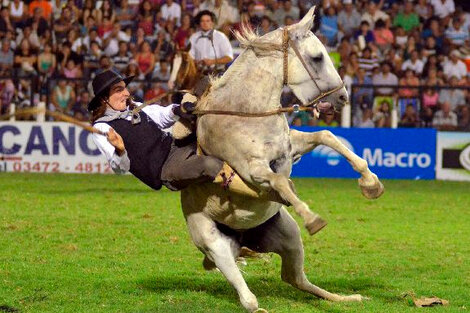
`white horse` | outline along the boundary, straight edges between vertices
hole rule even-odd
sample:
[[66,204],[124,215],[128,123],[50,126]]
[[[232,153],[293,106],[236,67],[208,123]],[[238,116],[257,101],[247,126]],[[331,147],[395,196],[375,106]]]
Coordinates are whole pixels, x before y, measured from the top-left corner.
[[[282,279],[295,287],[321,298],[333,301],[360,301],[364,298],[360,295],[344,296],[328,292],[310,283],[303,271],[303,247],[298,226],[288,212],[280,203],[243,197],[224,191],[218,186],[209,183],[191,186],[182,191],[182,207],[193,242],[206,255],[202,265],[207,269],[218,268],[237,291],[243,308],[251,312],[259,310],[257,299],[247,286],[235,262],[242,245],[258,252],[274,252],[282,257]],[[347,93],[323,45],[311,31],[314,17],[312,8],[300,22],[285,29],[279,29],[260,37],[248,30],[236,34],[242,45],[246,48],[221,79],[213,81],[210,90],[199,102],[198,110],[218,110],[260,113],[279,108],[282,85],[284,80],[302,103],[307,104],[320,96],[332,105],[329,109],[340,110],[347,102]],[[247,117],[207,114],[198,119],[197,133],[199,144],[206,153],[227,161],[247,183],[263,191],[276,190],[282,198],[292,204],[294,211],[302,217],[308,229],[318,216],[310,210],[307,204],[300,200],[288,179],[293,162],[322,143],[333,148],[345,157],[360,175],[359,184],[365,197],[375,198],[383,194],[383,186],[369,169],[366,162],[348,149],[329,131],[306,133],[289,129],[286,118],[282,113],[264,117]]]

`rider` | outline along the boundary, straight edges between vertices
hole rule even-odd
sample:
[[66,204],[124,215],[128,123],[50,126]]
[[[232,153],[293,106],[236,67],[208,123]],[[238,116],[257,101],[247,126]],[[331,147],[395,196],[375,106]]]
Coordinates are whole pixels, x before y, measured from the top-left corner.
[[[196,143],[184,144],[174,139],[169,132],[163,131],[180,118],[187,119],[192,119],[193,115],[189,113],[194,109],[194,104],[187,102],[181,105],[173,104],[165,107],[158,105],[150,105],[143,108],[138,114],[138,118],[133,118],[132,111],[134,105],[130,100],[130,94],[126,87],[132,80],[133,76],[125,78],[113,70],[107,70],[97,75],[92,82],[95,97],[87,104],[93,126],[108,135],[104,136],[94,133],[92,138],[99,149],[106,157],[111,167],[115,173],[124,173],[129,171],[142,181],[153,189],[158,190],[164,185],[171,190],[180,190],[192,183],[211,181],[215,183],[220,183],[226,189],[242,195],[259,198],[258,192],[247,186],[239,176],[224,162],[214,157],[196,154]],[[268,194],[265,198],[274,201],[279,198]]]
[[208,10],[200,11],[195,18],[196,25],[198,25],[200,30],[193,34],[189,39],[191,44],[190,54],[195,60],[205,73],[223,72],[225,68],[226,64],[230,63],[233,59],[233,51],[229,40],[226,35],[219,31],[214,29],[214,24],[216,19],[215,14]]

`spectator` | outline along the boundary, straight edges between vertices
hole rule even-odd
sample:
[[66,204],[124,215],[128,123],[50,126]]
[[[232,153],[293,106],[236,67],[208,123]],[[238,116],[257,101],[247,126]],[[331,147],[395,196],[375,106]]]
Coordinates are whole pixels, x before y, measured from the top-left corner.
[[[398,85],[398,80],[397,76],[393,73],[391,71],[392,68],[389,62],[386,61],[382,63],[381,70],[379,74],[373,76],[372,81],[373,85]],[[390,96],[395,93],[395,89],[388,87],[381,87],[375,89],[376,93],[376,96]]]
[[75,101],[75,93],[72,87],[68,84],[66,80],[61,79],[55,87],[54,87],[52,95],[52,99],[51,99],[54,110],[68,114],[71,109],[73,104]]
[[413,1],[411,0],[405,0],[405,3],[403,11],[401,12],[394,18],[393,23],[394,26],[400,26],[406,31],[404,32],[409,32],[415,28],[417,28],[420,24],[418,15],[414,12]]
[[52,11],[52,6],[50,2],[51,1],[43,0],[32,0],[29,5],[28,12],[30,16],[34,16],[34,11],[36,7],[41,7],[43,16],[46,20],[50,20],[51,15]]
[[91,48],[90,42],[96,42],[101,49],[102,45],[102,41],[101,38],[99,38],[97,29],[95,28],[93,29],[91,29],[89,33],[83,40],[83,43],[89,52]]
[[466,30],[463,26],[463,22],[464,21],[459,18],[454,18],[452,21],[452,26],[448,28],[445,32],[445,37],[448,43],[454,48],[458,48],[464,44],[465,40],[469,39],[470,37],[468,27]]
[[375,26],[375,30],[373,31],[374,37],[375,42],[381,51],[383,52],[389,49],[390,47],[394,42],[394,36],[392,32],[388,28],[383,20],[380,19],[376,22]]
[[71,10],[67,7],[65,7],[62,11],[62,12],[59,18],[54,24],[54,31],[57,42],[62,42],[66,37],[68,32],[70,32],[74,26],[75,21],[72,17],[72,15]]
[[409,69],[410,69],[416,73],[417,75],[421,75],[422,72],[424,67],[424,63],[423,61],[419,59],[419,54],[417,50],[413,50],[411,53],[410,58],[403,63],[401,68],[404,72]]
[[112,56],[116,55],[119,51],[119,42],[128,42],[130,39],[126,33],[121,30],[121,26],[119,23],[115,23],[111,32],[107,33],[103,38],[103,45],[104,53],[108,56]]
[[450,54],[450,60],[445,61],[444,68],[443,68],[446,79],[448,79],[453,76],[454,76],[459,80],[460,80],[467,75],[467,68],[465,64],[460,60],[459,59],[460,54],[458,50],[453,50]]
[[154,73],[153,76],[153,78],[158,80],[164,82],[168,81],[170,77],[170,68],[167,61],[165,60],[160,60],[158,68]]
[[113,56],[112,60],[114,65],[119,71],[121,73],[123,73],[127,67],[131,59],[131,56],[128,50],[128,45],[126,41],[120,41],[119,44],[119,50],[117,54]]
[[360,26],[360,30],[355,31],[355,36],[354,38],[358,41],[358,45],[361,50],[365,49],[367,45],[374,42],[375,40],[373,32],[369,29],[370,27],[368,22],[366,21],[362,21]]
[[189,41],[189,37],[190,37],[192,33],[191,22],[191,15],[187,13],[184,13],[181,20],[181,25],[176,32],[175,36],[174,37],[174,41],[176,45],[176,47],[181,49],[186,47],[188,45]]
[[38,55],[38,70],[39,74],[48,77],[52,77],[55,71],[56,67],[56,55],[52,53],[52,46],[50,43],[46,43],[44,47],[44,51]]
[[439,94],[435,88],[431,88],[434,86],[430,84],[429,84],[427,88],[425,88],[423,93],[422,100],[422,107],[427,107],[435,111],[437,110],[439,101]]
[[[219,30],[225,26],[233,24],[237,22],[239,18],[238,10],[229,4],[229,1],[225,0],[205,0],[201,6],[201,10],[208,10],[212,12],[217,12],[217,17],[216,26]],[[254,11],[254,5],[253,8]]]
[[470,130],[470,107],[467,103],[467,105],[461,107],[460,112],[460,117],[458,121],[458,130],[461,131],[469,132]]
[[368,47],[367,47],[362,51],[362,56],[358,59],[359,65],[359,67],[365,70],[366,75],[371,77],[373,69],[379,67],[378,59],[374,56],[372,54],[372,50]]
[[99,61],[102,55],[102,52],[99,45],[97,41],[91,41],[90,48],[87,52],[84,57],[84,76],[88,78],[93,77],[96,72],[99,68]]
[[259,30],[259,35],[264,35],[274,30],[271,19],[266,15],[265,15],[261,18],[261,22]]
[[87,106],[90,101],[90,96],[89,92],[85,89],[80,92],[80,95],[74,103],[71,108],[70,112],[73,117],[81,121],[88,121],[89,119],[89,115],[87,110]]
[[145,36],[149,36],[153,35],[154,29],[154,22],[153,18],[154,14],[152,6],[149,0],[145,0],[140,4],[139,14],[137,19],[138,23],[138,28],[141,28],[143,31]]
[[2,7],[0,10],[0,37],[3,37],[8,31],[13,32],[14,32],[14,26],[11,21],[10,19],[10,15],[9,11],[7,7]]
[[19,46],[15,51],[14,64],[17,68],[18,72],[17,72],[19,76],[31,76],[36,73],[35,68],[37,59],[36,55],[37,55],[35,50],[31,48],[28,40],[25,37],[21,42]]
[[135,60],[131,60],[131,62],[129,63],[125,72],[125,77],[135,76],[134,80],[127,85],[128,91],[129,89],[130,94],[134,95],[135,99],[142,102],[144,98],[144,94],[141,82],[138,82],[145,79],[144,75],[140,72],[137,62]]
[[416,5],[415,6],[415,11],[418,15],[420,20],[423,21],[425,21],[431,18],[432,16],[432,8],[427,2],[427,0],[418,0]]
[[[356,87],[354,90],[354,94],[353,103],[366,103],[370,105],[372,104],[373,100],[373,89],[368,87]],[[370,77],[366,75],[365,71],[363,68],[359,68],[353,80],[353,84],[358,85],[368,85],[372,84],[372,81]]]
[[432,108],[427,106],[423,106],[420,115],[420,122],[422,127],[426,127],[428,128],[433,127],[432,123],[434,114],[434,112]]
[[98,25],[103,24],[104,24],[106,20],[107,22],[112,25],[116,22],[116,17],[111,0],[103,0],[100,9],[97,11],[96,18]]
[[376,22],[380,19],[387,23],[389,22],[389,16],[384,12],[379,9],[377,5],[374,1],[370,1],[367,5],[367,10],[361,17],[361,21],[367,21],[369,26],[370,25],[375,25]]
[[460,89],[456,89],[455,87],[459,87],[459,81],[457,77],[456,76],[452,76],[449,80],[450,86],[455,88],[446,89],[442,89],[440,92],[439,99],[440,103],[444,103],[445,102],[449,104],[451,109],[451,110],[456,111],[458,106],[463,105],[466,103],[464,90]]
[[451,106],[449,102],[443,102],[441,105],[441,109],[435,113],[432,123],[434,127],[435,127],[439,130],[444,131],[449,131],[454,130],[458,127],[457,117],[456,113],[451,110]]
[[160,31],[157,36],[158,36],[157,40],[157,44],[154,51],[155,52],[156,62],[160,60],[170,60],[173,53],[173,43],[169,40],[168,40],[165,32],[164,31]]
[[10,79],[0,80],[0,114],[2,115],[7,113],[10,109],[10,105],[12,101],[15,94],[15,88],[12,80]]
[[116,8],[116,21],[120,23],[122,29],[129,27],[133,28],[134,26],[134,19],[136,15],[136,12],[134,8],[129,5],[129,1],[127,0],[120,0],[120,6]]
[[82,78],[82,72],[79,66],[75,64],[75,61],[71,58],[70,57],[67,61],[66,66],[62,69],[61,74],[66,78],[74,79],[78,78]]
[[433,6],[434,14],[441,19],[443,25],[447,25],[449,21],[451,16],[455,11],[455,5],[454,0],[429,0],[430,4]]
[[371,109],[367,107],[366,106],[362,112],[361,118],[355,126],[359,128],[374,128],[375,126],[374,122],[372,121],[373,113]]
[[[180,25],[181,13],[181,9],[180,5],[172,0],[165,0],[165,4],[162,5],[161,10],[162,14],[162,18],[168,21],[173,21],[176,25]],[[210,0],[205,0],[208,1]]]
[[26,21],[25,25],[31,27],[32,30],[36,33],[38,37],[42,37],[46,31],[50,29],[47,21],[43,16],[41,7],[36,7],[38,8],[34,9],[34,13],[32,17],[26,20]]
[[155,55],[152,53],[150,44],[146,41],[144,41],[141,45],[139,51],[135,57],[136,60],[140,71],[145,77],[145,79],[150,79],[154,69],[156,61],[155,59]]
[[338,15],[338,27],[341,32],[346,36],[350,36],[354,35],[354,30],[359,28],[361,21],[361,17],[352,3],[352,0],[343,0],[344,10],[341,10]]
[[11,47],[10,41],[8,39],[4,38],[1,42],[2,42],[0,53],[0,76],[8,76],[13,74],[14,54],[10,47]]
[[[98,11],[96,8],[95,1],[93,0],[85,0],[83,8],[83,12],[81,18],[81,24],[90,23],[87,21],[91,21],[88,19],[92,18],[93,24],[96,22],[94,17],[98,15]],[[97,26],[95,25],[90,25],[93,26]]]
[[399,90],[399,96],[403,98],[415,98],[418,96],[419,90],[416,88],[402,88],[405,87],[418,87],[420,84],[419,78],[415,75],[414,71],[410,68],[405,69],[405,76],[403,77],[399,80],[399,84],[401,88]]
[[317,126],[322,127],[338,127],[339,125],[337,121],[335,119],[335,115],[333,114],[321,114],[320,117],[319,122],[318,120]]
[[387,101],[382,101],[378,107],[377,110],[374,115],[373,121],[375,122],[375,126],[379,128],[390,128],[391,126],[391,106],[389,102]]
[[406,106],[406,109],[400,120],[399,125],[400,127],[413,128],[417,127],[419,124],[419,122],[417,114],[413,106],[413,105],[410,104]]
[[425,45],[422,52],[423,56],[426,58],[432,55],[436,55],[441,54],[441,49],[437,46],[436,39],[432,36],[430,36],[425,39]]
[[24,1],[20,0],[14,0],[9,2],[9,15],[11,23],[14,28],[21,28],[27,16],[27,5],[25,5]]
[[326,9],[326,14],[321,17],[320,30],[321,34],[322,34],[326,37],[327,41],[327,45],[332,47],[336,46],[337,42],[338,28],[338,18],[336,14],[336,11],[334,7],[330,6],[330,7]]

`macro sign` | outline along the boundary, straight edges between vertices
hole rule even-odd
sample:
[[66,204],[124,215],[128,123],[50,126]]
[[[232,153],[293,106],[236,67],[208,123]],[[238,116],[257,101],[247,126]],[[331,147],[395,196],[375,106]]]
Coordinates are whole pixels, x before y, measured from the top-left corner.
[[[435,179],[436,129],[419,129],[353,128],[327,128],[335,134],[342,143],[356,154],[367,161],[371,170],[380,178],[399,179]],[[305,154],[293,168],[292,177],[324,177],[347,178],[356,178],[360,175],[355,172],[345,158],[329,147],[321,145],[309,153]],[[295,129],[306,132],[320,131],[326,128],[310,127],[301,127]]]
[[79,127],[68,123],[54,122],[37,123],[35,122],[0,122],[0,171],[13,172],[44,172],[79,173],[113,173],[108,164],[92,140],[90,133]]

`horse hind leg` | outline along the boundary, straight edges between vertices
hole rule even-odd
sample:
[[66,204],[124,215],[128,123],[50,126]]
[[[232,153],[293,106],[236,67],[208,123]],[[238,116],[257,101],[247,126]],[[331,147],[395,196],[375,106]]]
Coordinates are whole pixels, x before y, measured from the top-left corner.
[[281,197],[293,205],[294,211],[304,220],[304,225],[309,233],[311,235],[315,234],[327,225],[327,222],[321,218],[318,214],[312,212],[307,204],[299,199],[294,190],[292,181],[283,175],[278,173],[273,172],[269,166],[260,161],[252,161],[250,164],[250,174],[253,180],[259,183],[263,183],[268,182],[271,187],[278,192]]
[[334,134],[327,130],[310,133],[302,132],[295,130],[290,130],[290,136],[292,147],[292,157],[295,159],[308,152],[313,150],[316,147],[321,144],[328,146],[346,158],[356,172],[360,173],[361,177],[357,180],[362,193],[367,199],[374,199],[380,197],[384,192],[384,187],[375,174],[371,172],[366,161],[358,156],[344,145]]
[[329,292],[311,283],[307,278],[304,272],[304,251],[299,229],[297,224],[284,207],[282,207],[279,214],[258,228],[247,232],[243,244],[259,252],[273,252],[279,254],[282,260],[281,275],[282,280],[288,283],[298,289],[309,293],[326,300],[338,302],[341,301],[347,302],[356,301],[361,301],[365,298],[358,294],[352,295],[341,295]]
[[220,232],[215,223],[203,213],[195,213],[187,216],[187,224],[192,239],[195,245],[205,254],[207,265],[211,267],[215,265],[237,291],[242,306],[249,312],[261,312],[258,306],[258,302],[255,295],[249,289],[235,261],[235,255],[240,248],[238,243],[233,239]]

